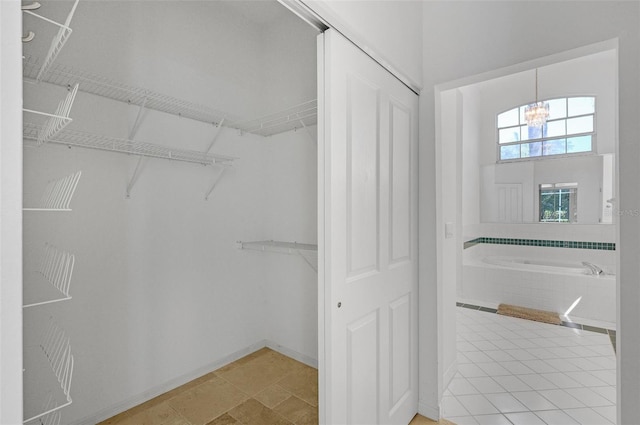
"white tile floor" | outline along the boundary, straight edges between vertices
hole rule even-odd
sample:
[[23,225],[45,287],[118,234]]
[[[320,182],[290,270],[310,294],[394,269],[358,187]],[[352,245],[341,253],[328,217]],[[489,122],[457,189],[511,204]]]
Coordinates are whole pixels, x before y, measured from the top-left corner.
[[616,423],[616,357],[608,335],[519,319],[458,307],[457,313],[458,373],[451,382],[443,399],[443,416],[459,425],[475,424],[486,425],[525,425],[532,424],[565,425],[582,424],[607,425]]

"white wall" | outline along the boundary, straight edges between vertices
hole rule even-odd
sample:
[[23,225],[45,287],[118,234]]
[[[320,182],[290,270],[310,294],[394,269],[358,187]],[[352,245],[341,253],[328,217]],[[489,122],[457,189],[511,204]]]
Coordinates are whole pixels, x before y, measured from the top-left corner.
[[336,29],[383,65],[389,65],[409,84],[417,89],[422,87],[422,8],[422,1],[402,0],[387,1],[381,0],[360,1],[338,0],[301,0],[304,3]]
[[[287,12],[289,14],[279,21],[264,27],[261,38],[262,48],[262,67],[264,83],[262,99],[267,102],[269,109],[266,113],[282,110],[317,98],[316,33],[308,24]],[[292,38],[292,33],[296,34]]]
[[462,96],[462,123],[463,127],[462,154],[462,188],[462,226],[467,226],[479,223],[481,218],[480,207],[481,181],[479,156],[480,154],[481,120],[480,112],[483,106],[478,89],[474,86],[469,86],[460,89]]
[[[316,127],[310,127],[313,137],[304,130],[300,130],[270,137],[264,140],[266,172],[264,176],[266,189],[265,230],[265,239],[317,244],[317,145],[315,141]],[[266,309],[264,316],[267,340],[277,345],[280,350],[312,365],[317,365],[318,355],[317,273],[301,256],[270,253],[254,253],[267,256],[265,280],[265,296]]]
[[[619,398],[622,408],[620,423],[636,423],[640,417],[640,365],[634,360],[640,357],[640,337],[636,325],[640,320],[637,305],[640,298],[640,290],[635,283],[640,279],[640,267],[635,259],[640,255],[640,218],[632,213],[639,210],[640,200],[636,182],[640,180],[640,171],[637,166],[640,156],[640,147],[635,143],[640,130],[638,122],[639,74],[638,54],[640,42],[638,33],[640,13],[637,2],[610,1],[604,2],[491,2],[487,1],[455,2],[424,2],[423,73],[424,88],[421,98],[422,121],[421,126],[421,229],[420,233],[421,325],[421,410],[436,409],[439,401],[435,389],[439,380],[436,367],[438,348],[432,344],[437,338],[435,259],[436,249],[435,206],[432,201],[435,195],[434,154],[434,86],[473,76],[598,42],[618,38],[619,82],[619,185],[620,207],[623,213],[620,223],[620,279],[619,298],[620,330],[618,346],[621,360],[618,378]],[[558,61],[548,57],[547,64]],[[536,31],[522,30],[535,27]],[[467,85],[463,81],[456,86]]]
[[460,251],[462,246],[461,197],[458,188],[462,182],[462,171],[460,167],[452,165],[461,163],[462,155],[461,149],[462,145],[463,124],[461,119],[462,105],[462,94],[455,89],[442,94],[442,113],[440,117],[439,132],[443,141],[440,151],[436,151],[439,156],[437,166],[441,168],[441,189],[436,196],[436,201],[441,207],[437,220],[438,236],[440,249],[437,254],[439,292],[438,297],[438,322],[441,347],[442,351],[438,361],[439,372],[444,378],[437,389],[440,398],[444,392],[446,387],[457,371],[456,322],[455,306],[456,300],[456,289],[462,276],[462,267]]

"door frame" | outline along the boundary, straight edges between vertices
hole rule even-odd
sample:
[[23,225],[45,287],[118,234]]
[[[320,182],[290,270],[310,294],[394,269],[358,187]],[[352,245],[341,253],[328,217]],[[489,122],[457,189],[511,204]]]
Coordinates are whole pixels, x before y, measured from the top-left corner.
[[21,3],[16,0],[1,0],[0,5],[0,94],[0,174],[0,357],[0,423],[22,423],[23,419],[22,362],[22,173],[22,41],[22,20]]
[[[437,153],[442,152],[444,143],[440,126],[442,94],[448,91],[521,72],[533,70],[538,68],[589,55],[612,50],[619,51],[618,40],[612,39],[524,62],[437,85],[434,88],[435,114],[435,137],[436,193],[442,193],[444,186],[442,156]],[[442,317],[457,307],[454,305],[442,305],[438,302],[437,311],[437,356],[438,360],[442,359],[447,336],[442,327]],[[442,370],[438,370],[437,382],[438,388],[437,400],[429,400],[434,405],[429,407],[438,410],[442,397],[447,377]],[[441,235],[445,234],[444,212],[443,203],[436,199],[436,234]],[[618,327],[620,327],[620,252],[619,247],[615,252],[617,265],[616,294],[618,309]],[[616,155],[614,179],[616,197],[620,197],[619,183],[620,179],[619,155]],[[620,380],[621,350],[617,349],[617,398],[621,401]],[[438,268],[436,289],[439,301],[444,290],[442,275],[445,271]],[[440,255],[444,248],[444,236],[436,238],[436,252]],[[616,152],[618,152],[619,137],[617,137],[619,130],[618,112],[616,109]],[[616,224],[616,246],[620,247],[620,221]],[[462,249],[455,251],[458,258],[452,264],[462,264]],[[456,174],[460,174],[464,165],[461,160],[456,162]],[[616,404],[618,419],[621,414],[621,402]],[[458,185],[455,196],[461,199],[461,186]],[[618,335],[618,348],[620,343],[620,336]],[[439,259],[438,267],[443,263]],[[461,231],[462,225],[456,226]],[[421,330],[420,336],[425,336]]]

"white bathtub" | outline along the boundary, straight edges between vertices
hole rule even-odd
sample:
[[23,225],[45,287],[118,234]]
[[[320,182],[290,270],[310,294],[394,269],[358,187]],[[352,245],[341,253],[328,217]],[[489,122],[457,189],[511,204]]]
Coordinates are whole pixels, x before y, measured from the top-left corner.
[[590,275],[591,273],[589,268],[580,262],[554,260],[548,259],[535,259],[514,257],[488,256],[482,259],[482,262],[491,265],[506,267],[514,269],[556,273],[571,274]]
[[463,276],[458,288],[458,298],[463,301],[491,307],[504,303],[557,312],[562,315],[566,314],[572,319],[585,319],[601,323],[616,324],[616,277],[610,274],[592,275],[588,267],[577,261],[517,256],[495,255],[487,255],[467,262],[463,266]]

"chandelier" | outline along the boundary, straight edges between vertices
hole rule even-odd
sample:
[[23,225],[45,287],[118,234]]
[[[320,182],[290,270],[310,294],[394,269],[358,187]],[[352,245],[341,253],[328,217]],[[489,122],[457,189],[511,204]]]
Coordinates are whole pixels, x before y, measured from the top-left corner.
[[549,115],[549,104],[546,102],[538,102],[538,69],[536,69],[535,80],[535,103],[530,104],[526,106],[524,112],[524,117],[528,127],[542,127],[546,122]]

